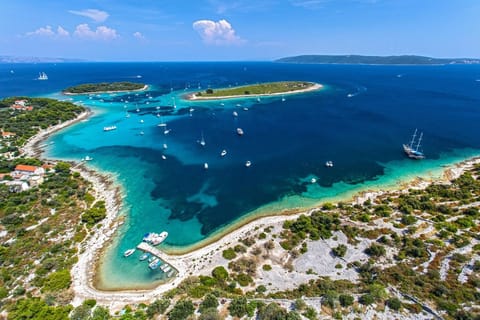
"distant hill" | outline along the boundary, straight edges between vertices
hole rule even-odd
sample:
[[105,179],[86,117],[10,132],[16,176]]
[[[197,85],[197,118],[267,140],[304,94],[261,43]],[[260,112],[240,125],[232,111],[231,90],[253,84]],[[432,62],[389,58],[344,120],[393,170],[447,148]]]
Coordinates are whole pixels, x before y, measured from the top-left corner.
[[0,63],[53,63],[74,62],[83,62],[86,60],[76,59],[54,58],[48,57],[29,57],[9,56],[0,56]]
[[299,56],[287,57],[276,60],[274,62],[291,63],[307,63],[330,64],[368,64],[391,65],[434,65],[457,64],[480,64],[480,59],[462,58],[433,58],[429,57],[412,55],[390,56],[373,56],[351,55],[301,55]]

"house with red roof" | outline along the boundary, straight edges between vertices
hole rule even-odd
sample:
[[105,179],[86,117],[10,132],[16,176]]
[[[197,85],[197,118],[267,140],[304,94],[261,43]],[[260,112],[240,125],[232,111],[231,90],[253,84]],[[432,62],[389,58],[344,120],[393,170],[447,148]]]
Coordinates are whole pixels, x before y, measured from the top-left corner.
[[2,129],[1,133],[2,139],[7,139],[12,137],[16,135],[15,133],[11,132],[3,131]]
[[34,109],[33,108],[32,106],[28,106],[28,101],[26,100],[16,100],[15,103],[10,106],[11,109],[18,110],[30,111]]
[[18,164],[15,168],[14,174],[18,176],[19,175],[44,175],[45,173],[45,169],[41,167],[34,166],[28,165]]

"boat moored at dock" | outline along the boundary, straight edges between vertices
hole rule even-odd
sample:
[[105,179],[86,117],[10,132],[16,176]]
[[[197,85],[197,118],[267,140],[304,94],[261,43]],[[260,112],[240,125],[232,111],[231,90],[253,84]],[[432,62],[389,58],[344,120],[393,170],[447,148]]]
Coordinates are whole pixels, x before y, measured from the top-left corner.
[[155,233],[148,233],[144,235],[143,240],[145,242],[155,246],[160,244],[161,243],[167,238],[168,234],[168,232],[164,231],[159,234]]
[[159,258],[155,258],[152,262],[149,263],[148,267],[153,270],[156,270],[161,264],[161,260]]

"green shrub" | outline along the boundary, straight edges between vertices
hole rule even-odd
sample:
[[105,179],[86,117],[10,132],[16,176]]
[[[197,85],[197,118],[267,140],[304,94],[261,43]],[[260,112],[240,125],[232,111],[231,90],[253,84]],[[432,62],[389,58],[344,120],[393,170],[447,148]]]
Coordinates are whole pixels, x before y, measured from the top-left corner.
[[232,259],[236,258],[236,254],[234,250],[231,248],[229,248],[227,249],[222,252],[222,256],[226,259],[228,260],[232,260]]
[[344,257],[346,253],[347,249],[347,246],[341,244],[334,248],[332,248],[332,254],[335,256],[340,257]]
[[352,295],[342,294],[339,297],[340,306],[345,307],[352,305],[354,301],[354,297]]
[[317,318],[317,313],[315,309],[311,307],[307,307],[303,315],[304,316],[310,320],[316,320]]
[[165,298],[164,299],[158,300],[158,299],[153,302],[149,305],[148,306],[146,310],[146,313],[149,318],[153,318],[155,315],[164,313],[170,305],[170,300]]
[[200,305],[199,310],[202,314],[205,310],[212,308],[217,308],[219,304],[218,301],[217,297],[212,294],[207,294],[201,304]]
[[229,312],[231,316],[238,317],[240,318],[247,314],[247,301],[246,297],[235,297],[237,298],[233,298],[229,306],[228,307]]
[[236,279],[239,284],[244,287],[249,285],[249,283],[253,282],[253,281],[252,277],[246,274],[245,274],[242,273],[237,275]]
[[401,219],[401,223],[404,225],[410,225],[414,224],[417,220],[413,215],[409,214],[404,214]]
[[396,311],[400,309],[402,305],[401,301],[398,298],[394,297],[392,298],[387,299],[386,304],[388,307]]
[[256,292],[260,293],[264,293],[268,290],[267,289],[264,285],[260,285],[256,288]]
[[234,247],[234,251],[237,253],[245,253],[247,251],[245,246],[239,244]]
[[215,267],[212,271],[212,276],[216,279],[222,281],[226,280],[228,277],[228,273],[226,269],[222,266],[217,266],[219,267]]
[[370,305],[374,303],[375,301],[374,297],[370,294],[364,294],[359,298],[359,302],[364,305]]
[[70,285],[71,283],[71,276],[69,270],[61,270],[52,273],[48,275],[43,283],[43,291],[48,292],[57,292],[63,289],[67,289]]
[[189,316],[193,315],[195,309],[193,304],[192,301],[188,300],[179,300],[174,306],[172,310],[169,312],[168,317],[169,320],[184,320],[188,318]]
[[271,265],[267,264],[264,264],[262,267],[262,268],[264,271],[268,271],[272,270],[272,269]]
[[386,254],[386,250],[384,246],[374,243],[372,243],[369,248],[365,249],[365,253],[371,256],[378,257],[383,256]]

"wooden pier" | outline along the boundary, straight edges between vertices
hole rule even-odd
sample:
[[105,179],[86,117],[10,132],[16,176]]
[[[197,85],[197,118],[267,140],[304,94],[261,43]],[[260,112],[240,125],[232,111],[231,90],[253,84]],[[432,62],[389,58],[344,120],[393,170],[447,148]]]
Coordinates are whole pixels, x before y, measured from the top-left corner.
[[166,258],[163,256],[163,252],[160,250],[156,248],[145,242],[140,242],[142,243],[138,244],[136,248],[145,252],[147,252],[157,257],[166,262]]

